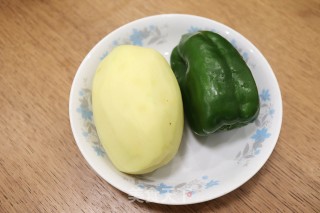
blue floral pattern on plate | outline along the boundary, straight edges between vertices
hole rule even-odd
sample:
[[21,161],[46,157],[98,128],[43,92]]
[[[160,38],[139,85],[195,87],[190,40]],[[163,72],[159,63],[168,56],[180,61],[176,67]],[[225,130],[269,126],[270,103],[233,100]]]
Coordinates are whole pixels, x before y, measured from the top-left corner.
[[250,141],[244,146],[243,150],[240,150],[237,155],[236,154],[235,160],[237,160],[238,164],[242,164],[243,166],[247,166],[250,160],[251,159],[255,156],[259,154],[263,146],[263,143],[272,135],[269,131],[269,125],[270,127],[272,121],[273,115],[275,111],[272,105],[270,94],[268,89],[262,89],[259,96],[260,96],[260,112],[258,117],[255,121],[254,123],[256,127],[256,130],[254,134],[250,137],[251,141]]
[[189,198],[198,193],[204,190],[206,190],[214,187],[215,186],[219,185],[219,181],[218,181],[205,175],[200,178],[197,178],[187,182],[182,182],[178,184],[174,185],[170,185],[162,182],[158,183],[154,183],[154,181],[143,176],[137,176],[133,179],[124,177],[126,180],[133,183],[137,188],[144,190],[148,190],[148,191],[156,193],[163,196],[170,196],[170,194],[179,195],[181,195],[187,198]]
[[91,146],[98,156],[104,157],[106,153],[98,137],[93,119],[91,95],[91,88],[82,88],[79,92],[79,107],[77,108],[77,112],[81,114],[82,122],[83,123],[82,134],[91,144]]
[[150,25],[150,26],[140,29],[133,28],[131,33],[127,37],[119,38],[113,41],[112,43],[104,53],[100,56],[100,60],[103,60],[108,54],[110,50],[119,45],[125,45],[127,44],[139,46],[150,45],[158,45],[163,43],[166,42],[167,34],[167,25],[161,26],[161,31],[159,27],[154,25]]

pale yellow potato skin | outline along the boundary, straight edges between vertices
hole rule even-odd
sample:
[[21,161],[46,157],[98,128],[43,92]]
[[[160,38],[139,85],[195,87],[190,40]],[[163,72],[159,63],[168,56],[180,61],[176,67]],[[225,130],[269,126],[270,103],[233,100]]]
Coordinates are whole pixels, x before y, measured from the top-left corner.
[[92,103],[94,120],[99,138],[110,159],[116,168],[123,172],[131,174],[142,174],[151,172],[168,163],[174,157],[178,150],[182,137],[184,120],[181,94],[178,83],[170,66],[160,53],[152,49],[129,45],[123,45],[115,48],[111,52],[100,64],[94,76],[92,91]]

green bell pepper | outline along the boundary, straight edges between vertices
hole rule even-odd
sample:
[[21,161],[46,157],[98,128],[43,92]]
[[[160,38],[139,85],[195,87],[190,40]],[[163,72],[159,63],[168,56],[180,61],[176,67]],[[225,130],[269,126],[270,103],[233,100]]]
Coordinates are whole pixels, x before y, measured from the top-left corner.
[[178,45],[173,49],[170,60],[171,65],[179,84],[181,90],[186,117],[190,126],[194,133],[204,136],[217,131],[228,130],[246,125],[254,121],[258,116],[260,107],[258,91],[255,81],[249,68],[237,50],[223,37],[215,33],[208,31],[201,31],[183,35]]

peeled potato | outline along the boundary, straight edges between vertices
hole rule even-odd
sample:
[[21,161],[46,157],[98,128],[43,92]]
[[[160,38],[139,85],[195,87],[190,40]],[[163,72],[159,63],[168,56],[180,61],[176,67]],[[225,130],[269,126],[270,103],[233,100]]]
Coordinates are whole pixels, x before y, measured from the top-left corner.
[[181,94],[177,81],[172,70],[167,62],[160,53],[152,49],[128,45],[124,45],[115,48],[111,52],[101,63],[98,68],[94,77],[92,92],[92,101],[94,120],[99,138],[110,159],[116,168],[123,172],[131,174],[142,174],[150,172],[168,163],[176,154],[181,141],[183,129],[183,108]]

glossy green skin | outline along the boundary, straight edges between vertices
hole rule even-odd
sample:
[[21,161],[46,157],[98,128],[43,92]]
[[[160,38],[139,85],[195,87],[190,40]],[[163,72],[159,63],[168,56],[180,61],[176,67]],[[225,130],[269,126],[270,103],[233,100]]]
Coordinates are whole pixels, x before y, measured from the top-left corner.
[[251,72],[246,63],[238,52],[228,41],[218,34],[208,31],[200,31],[195,33],[183,35],[181,41],[173,50],[170,61],[173,70],[179,83],[183,99],[185,113],[188,121],[191,128],[196,134],[205,136],[217,131],[223,130],[227,130],[243,126],[255,120],[259,113],[260,108],[258,90]]

